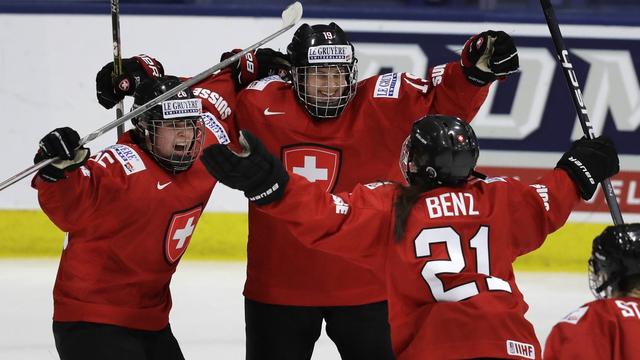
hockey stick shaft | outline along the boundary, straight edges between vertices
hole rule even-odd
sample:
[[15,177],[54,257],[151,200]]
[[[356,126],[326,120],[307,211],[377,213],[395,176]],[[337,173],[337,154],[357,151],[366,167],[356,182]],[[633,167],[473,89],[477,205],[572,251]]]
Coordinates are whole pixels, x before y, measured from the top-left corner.
[[[119,0],[111,0],[111,11],[112,33],[112,40],[114,63],[114,76],[117,77],[123,74],[121,51],[120,29],[119,18]],[[116,106],[116,119],[121,118],[124,113],[124,103],[122,99]],[[117,127],[117,137],[119,138],[124,132],[125,128],[124,124],[119,124]]]
[[[575,107],[580,124],[585,135],[589,139],[595,138],[595,131],[589,119],[587,110],[572,63],[570,62],[569,53],[564,44],[563,38],[550,0],[540,0],[545,17],[557,54],[565,79],[570,91],[571,97]],[[613,187],[609,179],[604,179],[601,184],[614,224],[623,224],[623,220],[622,216]]]
[[[230,65],[249,52],[256,49],[292,28],[301,18],[303,10],[302,6],[299,2],[295,2],[284,10],[282,14],[283,26],[277,31],[267,37],[248,47],[230,57],[206,70],[187,80],[175,87],[126,114],[94,131],[81,139],[79,146],[82,146],[92,141],[106,132],[141,114],[161,102],[203,80],[217,71]],[[53,158],[45,160],[26,169],[0,183],[0,191],[59,159]]]

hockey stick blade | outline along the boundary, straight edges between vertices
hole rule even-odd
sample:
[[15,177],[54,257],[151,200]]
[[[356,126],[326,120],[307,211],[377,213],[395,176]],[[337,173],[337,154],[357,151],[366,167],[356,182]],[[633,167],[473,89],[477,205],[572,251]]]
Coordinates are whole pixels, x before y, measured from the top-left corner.
[[[539,0],[557,53],[557,56],[567,85],[580,123],[586,138],[591,139],[595,138],[595,132],[588,116],[587,110],[572,63],[570,62],[569,53],[564,43],[562,35],[550,0]],[[624,223],[623,219],[612,184],[608,178],[601,182],[602,189],[613,220],[614,224],[618,225]]]
[[[292,28],[302,17],[303,8],[300,2],[295,2],[286,8],[282,13],[283,26],[280,29],[267,37],[244,49],[230,57],[206,70],[183,82],[177,86],[122,116],[80,139],[79,147],[84,145],[95,139],[110,130],[141,114],[161,102],[203,80],[217,71],[230,65],[249,52],[256,49]],[[46,166],[58,160],[58,158],[54,158],[45,160],[26,169],[0,183],[0,191],[6,188]]]
[[291,27],[297,23],[302,18],[303,12],[303,8],[301,3],[297,1],[288,6],[282,13],[282,22],[283,20],[282,26],[287,28],[287,26]]

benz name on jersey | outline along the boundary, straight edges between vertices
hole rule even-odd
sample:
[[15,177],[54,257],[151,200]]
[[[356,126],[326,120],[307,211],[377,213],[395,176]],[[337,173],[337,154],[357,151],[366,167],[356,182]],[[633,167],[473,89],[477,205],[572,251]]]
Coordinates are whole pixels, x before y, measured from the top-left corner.
[[450,216],[477,216],[481,214],[475,209],[475,201],[473,195],[469,193],[464,193],[459,192],[455,193],[444,193],[437,196],[427,197],[425,200],[426,207],[430,218],[436,218]]
[[206,100],[213,105],[218,112],[222,120],[226,119],[230,115],[232,111],[227,101],[221,96],[217,93],[211,90],[202,88],[193,88],[193,95],[202,98]]

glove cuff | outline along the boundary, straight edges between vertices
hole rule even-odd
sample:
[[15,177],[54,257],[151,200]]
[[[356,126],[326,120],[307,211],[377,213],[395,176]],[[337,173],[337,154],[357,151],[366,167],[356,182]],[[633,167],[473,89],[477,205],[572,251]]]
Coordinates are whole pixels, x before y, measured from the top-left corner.
[[164,77],[164,69],[161,63],[155,59],[145,54],[141,54],[133,57],[147,75],[149,77]]
[[244,192],[245,196],[252,202],[260,206],[269,204],[278,200],[283,196],[290,177],[287,172],[279,161],[275,161],[272,165],[272,169],[271,173],[261,184],[257,189],[248,190]]
[[576,184],[580,192],[581,197],[585,200],[590,200],[596,191],[598,184],[584,164],[574,156],[566,154],[557,162],[556,169],[557,167],[566,171]]
[[491,83],[496,80],[496,75],[491,72],[485,72],[479,69],[475,66],[469,67],[462,66],[463,73],[464,73],[468,81],[473,85],[481,87]]

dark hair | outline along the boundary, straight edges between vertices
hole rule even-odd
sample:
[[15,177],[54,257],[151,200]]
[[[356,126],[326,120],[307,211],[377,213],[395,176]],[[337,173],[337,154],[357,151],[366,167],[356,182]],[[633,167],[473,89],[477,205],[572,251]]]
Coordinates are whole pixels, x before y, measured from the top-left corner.
[[624,295],[627,295],[634,290],[640,290],[640,274],[631,275],[625,276],[620,280],[617,291]]
[[438,186],[437,184],[433,183],[432,184],[422,185],[410,185],[408,186],[400,184],[397,185],[397,190],[394,202],[394,212],[395,216],[394,223],[394,235],[395,241],[399,242],[404,237],[406,229],[406,221],[411,210],[422,194]]

